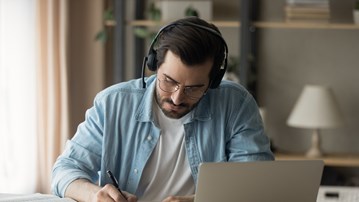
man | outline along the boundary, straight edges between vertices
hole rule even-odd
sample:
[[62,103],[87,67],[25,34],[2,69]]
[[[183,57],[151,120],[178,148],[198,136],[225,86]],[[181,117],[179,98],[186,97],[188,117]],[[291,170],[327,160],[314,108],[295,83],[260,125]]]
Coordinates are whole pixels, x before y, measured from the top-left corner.
[[[201,162],[274,160],[270,148],[269,141],[264,132],[263,126],[256,103],[251,95],[240,85],[227,81],[221,81],[226,68],[227,46],[217,27],[195,17],[191,17],[178,20],[160,30],[150,48],[147,63],[149,68],[158,72],[146,79],[139,79],[117,84],[102,91],[95,98],[93,107],[87,111],[85,121],[80,124],[74,137],[67,143],[65,151],[58,159],[54,166],[52,188],[54,193],[62,197],[69,197],[79,201],[182,201],[194,201],[198,169]],[[107,175],[106,170],[112,171],[119,184],[120,192]]]

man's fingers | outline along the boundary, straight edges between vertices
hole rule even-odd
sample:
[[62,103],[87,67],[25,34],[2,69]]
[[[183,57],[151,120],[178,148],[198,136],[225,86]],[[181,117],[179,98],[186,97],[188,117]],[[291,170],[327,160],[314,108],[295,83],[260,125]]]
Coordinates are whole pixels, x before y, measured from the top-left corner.
[[106,184],[101,191],[105,192],[102,195],[106,200],[110,198],[114,201],[117,202],[127,202],[126,197],[122,195],[116,187],[110,184]]
[[122,193],[124,194],[127,199],[128,202],[137,202],[137,200],[138,200],[136,196],[127,192],[123,191]]

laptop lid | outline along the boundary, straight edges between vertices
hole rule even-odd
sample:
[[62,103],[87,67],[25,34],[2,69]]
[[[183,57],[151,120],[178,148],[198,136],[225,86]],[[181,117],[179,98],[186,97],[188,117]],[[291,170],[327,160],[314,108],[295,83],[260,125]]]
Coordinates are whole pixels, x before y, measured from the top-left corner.
[[267,161],[245,162],[238,162],[204,163],[200,165],[199,170],[197,190],[195,198],[195,202],[276,202],[314,202],[316,201],[322,175],[324,164],[323,160],[283,160],[279,161]]

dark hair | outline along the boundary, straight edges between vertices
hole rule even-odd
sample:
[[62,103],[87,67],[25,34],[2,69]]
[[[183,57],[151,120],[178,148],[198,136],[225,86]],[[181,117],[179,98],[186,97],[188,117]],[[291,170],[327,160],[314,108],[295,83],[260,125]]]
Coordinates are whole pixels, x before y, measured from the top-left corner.
[[[158,39],[155,48],[157,55],[157,68],[164,62],[165,56],[168,50],[179,56],[182,62],[187,65],[195,65],[204,63],[207,59],[211,59],[213,61],[213,65],[209,77],[211,81],[217,75],[224,60],[225,54],[225,45],[219,29],[214,25],[207,22],[197,17],[188,17],[176,21],[172,23],[173,25],[163,30]],[[207,30],[190,24],[196,24],[209,29]],[[213,32],[218,32],[218,36]]]

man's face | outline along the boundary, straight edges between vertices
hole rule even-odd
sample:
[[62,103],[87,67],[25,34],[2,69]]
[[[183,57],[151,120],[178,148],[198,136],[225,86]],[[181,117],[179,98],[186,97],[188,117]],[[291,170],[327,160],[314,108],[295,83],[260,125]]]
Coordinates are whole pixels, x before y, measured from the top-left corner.
[[156,100],[165,115],[170,118],[177,119],[182,117],[193,109],[199,101],[208,88],[209,84],[209,76],[212,65],[212,61],[208,60],[202,64],[198,65],[188,66],[182,63],[181,59],[176,55],[170,51],[167,51],[164,61],[157,71],[156,92]]

